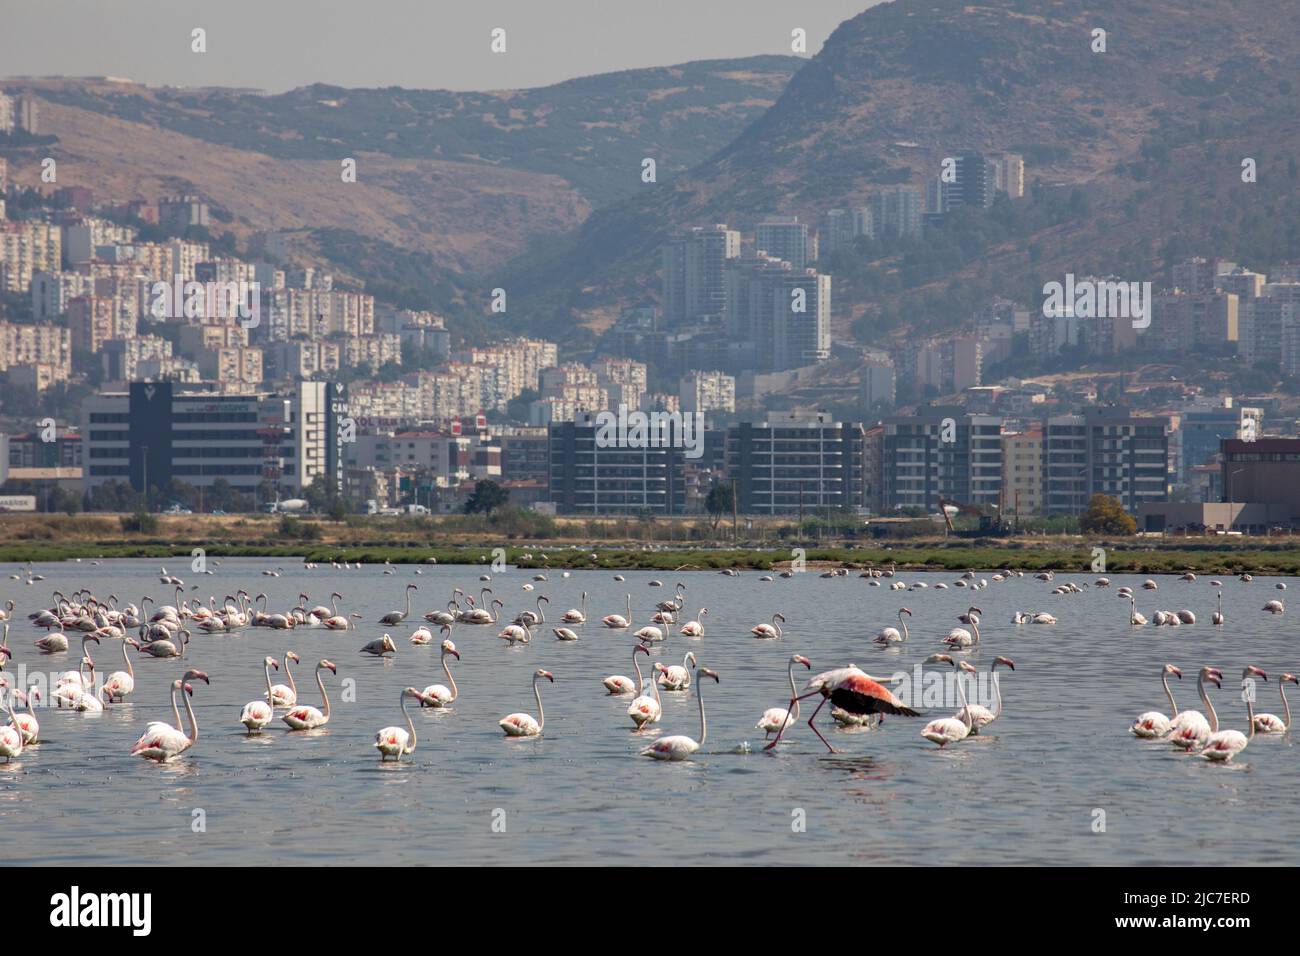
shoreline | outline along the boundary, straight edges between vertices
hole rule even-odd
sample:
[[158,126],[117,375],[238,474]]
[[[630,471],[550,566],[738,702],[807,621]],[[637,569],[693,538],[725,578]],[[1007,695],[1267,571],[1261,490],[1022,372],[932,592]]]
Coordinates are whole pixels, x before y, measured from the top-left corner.
[[[430,545],[323,544],[318,542],[267,544],[122,539],[117,541],[11,541],[0,543],[0,564],[17,564],[143,558],[171,561],[236,557],[287,559],[323,564],[360,561],[365,564],[486,566],[503,557],[507,564],[523,569],[700,571],[743,570],[770,571],[791,567],[796,547],[647,546],[638,544],[593,546],[551,541],[524,544],[486,541],[464,544]],[[900,571],[1049,571],[1098,577],[1116,574],[1217,574],[1300,575],[1300,544],[1270,549],[1134,548],[1111,541],[1066,547],[1041,544],[971,546],[965,542],[828,547],[801,545],[806,573],[846,567],[851,572],[894,566]],[[1105,566],[1094,566],[1096,548],[1105,548]]]

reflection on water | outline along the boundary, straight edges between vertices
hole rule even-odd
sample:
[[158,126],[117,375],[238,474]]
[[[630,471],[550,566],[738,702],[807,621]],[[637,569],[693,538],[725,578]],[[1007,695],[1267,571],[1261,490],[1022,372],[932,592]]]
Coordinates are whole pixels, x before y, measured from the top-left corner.
[[[417,648],[406,640],[426,610],[443,608],[456,585],[477,594],[479,568],[304,570],[288,562],[281,577],[260,576],[269,560],[229,559],[187,593],[205,603],[243,586],[283,612],[305,591],[314,605],[341,591],[340,612],[363,614],[360,629],[195,633],[188,661],[213,677],[192,696],[201,734],[192,751],[162,767],[129,755],[149,720],[172,721],[168,688],[185,664],[135,656],[136,692],[98,717],[38,707],[42,742],[0,768],[0,815],[10,862],[253,864],[592,862],[1077,864],[1297,863],[1297,752],[1291,736],[1259,737],[1225,767],[1128,735],[1127,726],[1140,711],[1168,708],[1159,684],[1160,665],[1175,662],[1190,679],[1172,682],[1179,708],[1198,708],[1194,674],[1203,663],[1223,668],[1226,683],[1212,698],[1223,728],[1246,727],[1236,677],[1247,662],[1265,669],[1256,710],[1283,714],[1275,677],[1298,666],[1285,619],[1260,612],[1274,580],[1223,580],[1228,627],[1131,628],[1118,585],[1137,586],[1139,611],[1189,608],[1205,623],[1214,609],[1216,588],[1163,576],[1155,593],[1140,590],[1141,577],[1112,576],[1112,587],[1063,596],[1028,575],[972,592],[955,587],[895,593],[855,577],[824,579],[812,573],[761,583],[759,572],[678,574],[577,572],[522,590],[533,572],[496,573],[491,581],[508,620],[546,593],[551,611],[529,645],[508,646],[494,636],[502,626],[456,626],[453,636],[463,660],[451,663],[461,697],[448,709],[409,708],[419,735],[415,754],[381,766],[372,738],[382,726],[406,726],[396,704],[401,687],[445,683],[436,644]],[[853,661],[871,674],[912,673],[973,602],[983,608],[980,646],[961,655],[986,675],[995,655],[1013,657],[1017,669],[997,672],[1006,712],[980,735],[939,750],[918,736],[925,720],[957,709],[925,706],[925,719],[889,717],[881,728],[841,728],[824,707],[816,723],[842,754],[831,756],[807,728],[808,706],[774,753],[753,726],[765,709],[788,704],[787,663],[792,652],[810,657],[814,673]],[[634,631],[680,579],[687,584],[685,620],[707,605],[704,638],[687,641],[673,625],[650,659],[678,665],[688,647],[722,678],[706,689],[707,745],[687,763],[659,763],[637,755],[657,735],[700,733],[695,693],[662,692],[662,719],[640,734],[627,716],[628,696],[607,696],[601,678],[629,671],[630,633],[599,626],[632,592]],[[51,673],[75,668],[78,651],[38,656],[26,614],[78,587],[135,601],[159,586],[153,561],[43,564],[41,586],[0,581],[0,601],[15,599],[11,664]],[[300,703],[321,707],[312,667],[323,656],[339,664],[338,676],[325,675],[333,716],[323,729],[288,733],[278,716],[262,734],[248,736],[237,721],[240,708],[265,690],[261,658],[291,649],[304,661],[294,669]],[[540,666],[556,676],[541,688],[547,724],[543,738],[504,739],[496,722],[509,712],[537,713],[530,680]],[[587,623],[573,642],[554,640],[550,628],[587,591]],[[905,605],[913,610],[907,644],[883,649],[870,640]],[[408,622],[384,629],[374,622],[402,603],[410,581],[419,585]],[[387,629],[398,643],[394,660],[378,660],[356,652]],[[787,617],[780,640],[754,640],[749,630],[779,610]],[[1056,626],[1012,625],[1012,614],[1027,609],[1050,611]],[[91,651],[103,670],[121,669],[120,647],[109,641]],[[956,574],[906,574],[906,581],[955,582]],[[355,680],[354,700],[340,693],[344,679]]]

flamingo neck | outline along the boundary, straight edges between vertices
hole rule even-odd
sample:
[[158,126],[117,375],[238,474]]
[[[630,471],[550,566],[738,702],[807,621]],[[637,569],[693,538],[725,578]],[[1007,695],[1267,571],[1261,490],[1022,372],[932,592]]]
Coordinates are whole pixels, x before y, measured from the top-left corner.
[[788,675],[791,692],[791,697],[793,701],[793,706],[790,712],[790,717],[786,726],[798,720],[800,707],[797,690],[793,674],[793,670],[795,662],[793,660],[788,663]]
[[533,688],[538,709],[538,717],[539,735],[544,728],[544,713],[537,676],[534,676],[533,683]]
[[290,659],[286,656],[282,662],[290,690],[292,691],[296,700],[296,686],[289,667]]
[[272,689],[270,670],[270,664],[264,663],[264,669],[267,687],[267,701],[273,712],[275,707]]
[[196,716],[188,696],[184,691],[182,685],[182,698],[183,696],[187,716],[189,720],[191,731],[189,735],[191,743],[197,741],[199,734]]
[[1170,706],[1170,711],[1171,715],[1176,715],[1178,711],[1168,680],[1168,672],[1162,672],[1162,686],[1168,698]]
[[1001,716],[1003,709],[1003,700],[1000,688],[1000,682],[996,676],[995,666],[990,672],[993,676],[993,682],[996,699],[996,710],[994,716],[995,719]]
[[328,698],[321,673],[321,668],[318,667],[316,671],[316,677],[323,701],[323,706],[322,710],[324,718],[328,719],[330,715],[330,706]]
[[644,688],[644,681],[640,669],[636,649],[634,648],[632,660],[634,665],[634,670],[636,674],[636,684],[635,691],[638,695],[642,693]]
[[700,726],[700,735],[698,743],[702,748],[706,740],[707,728],[703,696],[703,685],[697,668],[695,679],[695,684],[699,710]]
[[973,718],[965,692],[962,672],[958,670],[956,676],[956,688],[961,699],[962,703],[962,720],[966,727],[968,734],[973,726]]
[[[1285,718],[1284,723],[1287,730],[1289,731],[1292,719],[1291,711],[1286,697],[1285,688],[1285,681],[1279,682],[1279,689],[1284,707]],[[28,705],[30,711],[30,695]]]
[[453,676],[450,670],[447,660],[447,655],[444,651],[442,655],[442,667],[450,685],[451,695],[451,701],[455,701],[458,694],[458,689]]
[[1198,680],[1198,689],[1201,699],[1209,714],[1209,721],[1212,733],[1216,733],[1218,730],[1217,714],[1214,709],[1204,685],[1204,676],[1202,675]]
[[179,731],[182,727],[182,722],[180,716],[178,704],[176,697],[176,692],[177,688],[173,684],[171,691],[171,701],[173,708],[174,725]]
[[415,749],[417,742],[416,730],[410,715],[406,707],[406,702],[407,696],[404,690],[399,697],[399,704],[402,714],[408,725],[410,736],[410,745],[407,749],[408,752]]
[[1246,702],[1248,718],[1248,728],[1247,738],[1250,739],[1255,735],[1255,726],[1253,702],[1248,695]]
[[908,628],[901,610],[898,615],[901,627],[903,628],[903,638],[905,642],[908,637]]
[[125,638],[122,639],[122,653],[127,669],[128,675],[133,678],[134,676],[132,663],[127,651],[127,643]]

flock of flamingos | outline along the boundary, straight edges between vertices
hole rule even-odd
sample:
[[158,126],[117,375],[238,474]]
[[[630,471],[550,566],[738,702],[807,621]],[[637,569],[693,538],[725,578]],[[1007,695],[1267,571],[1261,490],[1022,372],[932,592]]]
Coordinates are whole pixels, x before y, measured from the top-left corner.
[[[79,667],[52,678],[48,703],[80,712],[97,712],[125,700],[136,689],[131,650],[150,658],[182,660],[195,634],[213,635],[253,628],[355,630],[362,615],[340,612],[341,593],[331,593],[329,605],[308,606],[309,596],[300,593],[298,605],[284,612],[267,610],[267,596],[240,589],[221,604],[184,598],[185,583],[162,568],[160,582],[175,589],[174,604],[157,606],[149,596],[119,608],[116,595],[102,601],[87,590],[53,594],[51,606],[26,614],[27,626],[46,634],[32,643],[41,654],[60,655],[80,640]],[[673,597],[658,602],[647,624],[634,628],[630,592],[622,611],[599,618],[599,628],[628,634],[633,677],[612,674],[601,681],[609,697],[632,698],[625,711],[638,733],[652,728],[662,716],[662,692],[694,692],[698,703],[699,738],[678,734],[655,738],[640,754],[660,760],[686,760],[706,743],[707,729],[703,689],[705,681],[721,682],[718,673],[700,664],[708,608],[683,621],[687,586],[677,582]],[[527,645],[546,623],[547,596],[540,594],[507,624],[501,616],[505,606],[489,585],[492,575],[482,574],[477,597],[456,586],[444,607],[424,614],[408,638],[413,646],[438,644],[445,683],[402,689],[398,702],[402,723],[378,730],[373,744],[383,762],[414,752],[418,735],[407,702],[430,708],[449,708],[459,693],[448,659],[461,659],[451,636],[454,627],[501,627],[496,636],[511,645]],[[1285,716],[1254,712],[1256,681],[1269,679],[1261,668],[1247,664],[1240,673],[1247,712],[1246,732],[1221,728],[1206,685],[1223,686],[1224,673],[1212,665],[1200,668],[1196,687],[1204,710],[1178,710],[1168,678],[1184,676],[1178,667],[1165,663],[1160,674],[1170,713],[1140,713],[1129,729],[1135,737],[1164,742],[1212,761],[1229,762],[1256,735],[1288,733],[1292,719],[1284,688],[1300,679],[1284,672],[1278,682]],[[755,726],[766,733],[770,751],[800,718],[801,701],[820,697],[806,723],[831,753],[836,752],[813,721],[828,702],[832,719],[843,726],[876,726],[887,716],[922,716],[886,686],[896,679],[876,678],[852,664],[811,676],[800,689],[795,682],[796,667],[812,671],[809,659],[793,653],[786,667],[791,696],[785,706],[766,709]],[[992,660],[994,709],[969,701],[964,686],[978,670],[968,658],[980,643],[980,608],[972,603],[940,643],[946,650],[926,656],[922,664],[951,667],[961,705],[954,715],[928,720],[920,736],[942,748],[978,734],[1003,715],[997,668],[1016,669],[1013,661],[1001,655]],[[327,725],[332,714],[324,674],[337,675],[337,665],[323,658],[313,668],[321,707],[303,704],[289,667],[301,659],[290,650],[282,658],[264,657],[265,690],[243,707],[238,719],[249,735],[263,732],[279,716],[291,733]],[[152,721],[131,749],[131,754],[163,763],[193,748],[200,732],[191,700],[197,683],[210,684],[208,673],[188,666],[170,685],[171,722]],[[40,726],[33,703],[40,700],[40,683],[16,687],[4,671],[16,605],[11,599],[0,612],[4,632],[0,656],[0,756],[7,762],[39,742]],[[498,724],[507,737],[540,737],[546,728],[540,682],[554,682],[554,674],[539,668],[531,676],[537,714],[511,713]],[[575,641],[589,623],[585,591],[579,607],[566,610],[550,629],[557,641]],[[900,591],[949,588],[948,583],[904,583],[891,568],[869,568],[859,574],[869,585]],[[107,639],[119,642],[125,668],[99,678],[89,648]],[[650,664],[655,648],[665,646],[673,629],[694,646],[679,665]],[[875,645],[900,648],[909,640],[909,607],[898,609],[898,627],[883,627],[872,639]],[[416,583],[406,585],[404,607],[381,615],[377,624],[397,629],[410,619]],[[749,630],[755,640],[781,640],[785,617],[780,612]],[[1197,616],[1187,610],[1154,612],[1152,626],[1194,626]],[[386,633],[360,647],[361,654],[383,657],[396,654],[397,642]],[[1130,587],[1118,587],[1115,593],[1129,604],[1129,625],[1147,625]],[[1023,611],[1013,614],[1012,625],[1054,625],[1051,613]],[[1062,595],[1111,586],[1102,576],[1087,584],[1057,583],[1051,593]],[[970,570],[950,585],[976,592],[991,583]],[[1211,625],[1224,626],[1221,581],[1210,581],[1219,594]],[[521,588],[530,593],[549,580],[539,572]],[[993,585],[1025,573],[1003,570],[990,576]],[[1281,600],[1270,600],[1262,610],[1276,615],[1285,612]],[[848,577],[849,568],[823,571],[821,577]],[[1054,582],[1054,572],[1035,574],[1040,581]],[[286,683],[273,683],[272,671],[282,671]],[[1140,588],[1155,592],[1158,583],[1149,579]],[[28,569],[25,583],[43,580]],[[720,574],[737,577],[741,572],[726,568]],[[651,670],[643,676],[641,655]],[[261,572],[279,577],[281,569]],[[1190,571],[1181,580],[1195,582]]]

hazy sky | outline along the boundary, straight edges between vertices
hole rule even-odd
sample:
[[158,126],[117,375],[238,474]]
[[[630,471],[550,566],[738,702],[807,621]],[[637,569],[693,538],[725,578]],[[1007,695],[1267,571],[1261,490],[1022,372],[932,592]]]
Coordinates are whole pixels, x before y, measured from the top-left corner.
[[[279,91],[315,82],[357,87],[484,89],[543,85],[572,77],[630,68],[769,53],[790,53],[790,31],[798,26],[807,31],[809,54],[814,54],[839,22],[874,4],[870,0],[160,0],[0,0],[0,75],[116,75],[152,84],[244,86]],[[490,53],[490,32],[495,26],[507,30],[507,53]],[[197,26],[207,31],[207,53],[191,53],[190,33]]]

